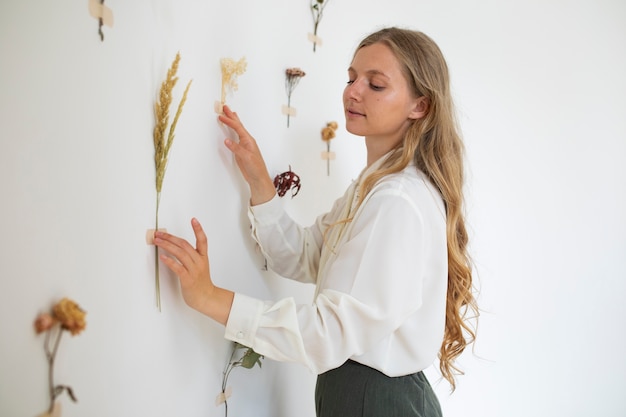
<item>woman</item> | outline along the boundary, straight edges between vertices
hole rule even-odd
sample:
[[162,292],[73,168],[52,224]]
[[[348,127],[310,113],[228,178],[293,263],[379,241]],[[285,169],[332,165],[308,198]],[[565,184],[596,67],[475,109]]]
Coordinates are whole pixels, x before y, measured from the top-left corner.
[[269,303],[217,287],[211,282],[206,237],[197,219],[191,220],[198,246],[166,233],[157,232],[155,243],[179,260],[164,256],[161,260],[179,276],[184,299],[191,307],[226,325],[225,337],[252,348],[273,360],[301,362],[317,373],[316,410],[319,417],[382,416],[441,416],[439,402],[422,372],[439,357],[440,370],[454,390],[457,370],[453,362],[475,336],[464,319],[468,309],[477,314],[472,288],[471,268],[466,249],[467,237],[462,210],[463,196],[462,143],[456,129],[446,63],[437,45],[421,32],[388,27],[366,37],[358,47],[348,70],[348,82],[343,95],[347,131],[366,138],[367,166],[329,212],[321,216],[307,229],[295,224],[284,211],[256,142],[244,127],[236,113],[225,107],[218,119],[238,133],[239,143],[227,139],[224,144],[232,151],[251,192],[249,215],[254,239],[258,242],[272,270],[285,277],[317,285],[312,305],[296,305],[292,298]]

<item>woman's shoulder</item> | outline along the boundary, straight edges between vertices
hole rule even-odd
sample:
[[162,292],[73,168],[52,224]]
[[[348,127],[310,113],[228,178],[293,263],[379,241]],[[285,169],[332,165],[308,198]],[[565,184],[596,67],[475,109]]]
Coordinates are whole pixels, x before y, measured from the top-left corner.
[[383,177],[373,188],[370,194],[372,199],[394,196],[406,201],[410,201],[413,206],[423,209],[429,207],[434,212],[440,213],[444,212],[444,207],[441,195],[425,174],[414,165],[409,165],[401,171]]
[[372,191],[376,191],[395,188],[407,191],[422,189],[428,186],[429,181],[423,172],[414,165],[409,165],[400,171],[392,174],[387,175],[380,179],[374,187]]

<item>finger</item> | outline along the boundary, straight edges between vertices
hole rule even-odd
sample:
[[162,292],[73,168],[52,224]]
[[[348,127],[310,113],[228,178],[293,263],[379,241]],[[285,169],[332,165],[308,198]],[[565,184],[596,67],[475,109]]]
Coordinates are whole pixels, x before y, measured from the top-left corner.
[[231,139],[230,138],[226,138],[224,141],[225,146],[232,152],[235,154],[237,154],[241,148],[239,144],[235,142]]
[[196,250],[199,255],[204,257],[208,257],[208,247],[207,238],[199,221],[195,217],[191,221],[192,226],[196,239]]
[[229,106],[228,105],[224,105],[224,113],[227,117],[232,118],[240,122],[240,120],[237,113],[231,110]]
[[223,108],[223,112],[222,113],[218,115],[218,119],[222,122],[229,125],[235,123],[240,123],[241,125],[241,122],[238,117],[237,113],[233,112],[229,107],[225,105]]
[[181,277],[185,277],[188,271],[184,266],[175,259],[164,254],[161,254],[159,257],[162,262],[170,269],[173,271],[176,276]]
[[220,121],[234,130],[238,135],[240,140],[243,139],[248,139],[250,136],[249,132],[246,130],[243,124],[236,113],[225,107],[224,111],[224,115],[219,115],[218,117]]
[[196,264],[194,257],[198,255],[195,249],[185,240],[163,232],[160,232],[155,234],[154,244],[163,249],[175,257],[187,270]]

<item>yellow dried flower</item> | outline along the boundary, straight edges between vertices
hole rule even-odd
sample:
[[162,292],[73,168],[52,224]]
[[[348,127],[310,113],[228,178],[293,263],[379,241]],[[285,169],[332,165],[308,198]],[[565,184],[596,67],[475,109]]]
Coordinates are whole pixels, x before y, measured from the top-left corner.
[[85,318],[86,312],[81,309],[75,302],[67,298],[62,298],[53,308],[54,317],[59,321],[63,329],[70,331],[71,335],[76,335],[86,328],[86,323]]

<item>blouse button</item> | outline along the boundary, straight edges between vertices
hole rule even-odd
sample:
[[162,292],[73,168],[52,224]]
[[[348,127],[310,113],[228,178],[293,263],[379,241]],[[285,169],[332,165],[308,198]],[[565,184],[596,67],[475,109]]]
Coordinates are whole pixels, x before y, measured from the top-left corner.
[[240,331],[236,334],[236,336],[238,339],[242,339],[244,336],[244,332]]

